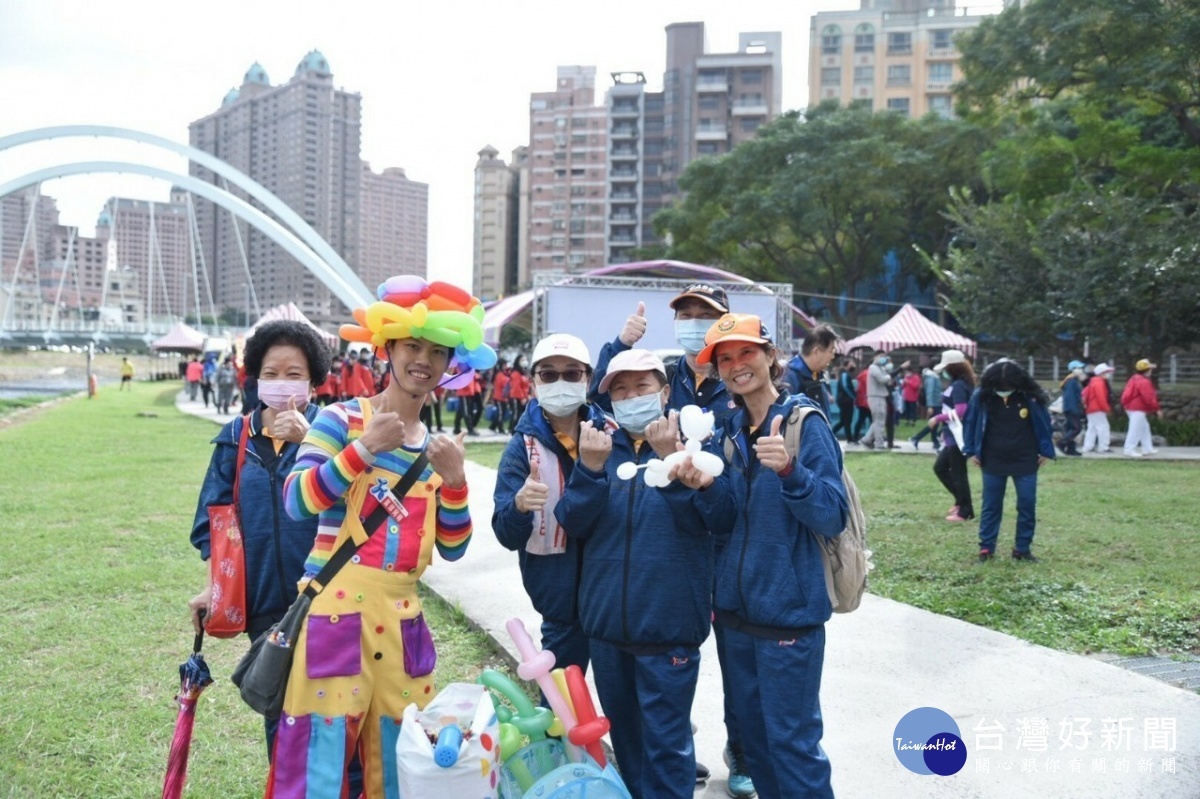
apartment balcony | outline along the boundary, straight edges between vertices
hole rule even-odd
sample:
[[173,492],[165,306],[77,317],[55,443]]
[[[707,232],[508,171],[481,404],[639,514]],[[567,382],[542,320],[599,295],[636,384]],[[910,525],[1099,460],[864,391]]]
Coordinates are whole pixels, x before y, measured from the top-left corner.
[[616,161],[624,161],[635,160],[639,157],[636,147],[624,146],[615,147],[611,150],[610,155],[611,160]]
[[938,81],[926,81],[925,88],[926,92],[939,93],[949,92],[953,83],[949,81],[940,80]]
[[638,177],[638,171],[635,169],[614,169],[609,172],[610,181],[615,182],[621,182],[636,181]]
[[610,133],[610,139],[615,140],[630,140],[637,139],[638,131],[636,126],[614,126]]
[[699,93],[712,93],[716,92],[725,93],[729,91],[728,78],[722,77],[718,79],[711,78],[698,80],[696,84],[696,91]]
[[615,117],[634,117],[638,116],[640,112],[637,103],[631,103],[623,102],[613,104],[609,111],[610,116]]
[[630,213],[614,213],[609,218],[609,220],[614,227],[621,226],[636,225],[638,220],[637,215]]
[[613,235],[609,240],[610,245],[618,247],[622,246],[631,247],[637,245],[637,240],[635,236],[631,235],[620,235],[622,236]]
[[752,101],[748,102],[744,101],[734,101],[732,108],[732,114],[736,116],[766,116],[768,113],[768,108],[765,101],[759,102]]
[[726,141],[728,134],[727,128],[723,127],[705,127],[697,128],[694,138],[698,141]]
[[637,201],[637,195],[636,191],[626,190],[622,190],[620,191],[613,191],[609,196],[610,199],[616,201]]

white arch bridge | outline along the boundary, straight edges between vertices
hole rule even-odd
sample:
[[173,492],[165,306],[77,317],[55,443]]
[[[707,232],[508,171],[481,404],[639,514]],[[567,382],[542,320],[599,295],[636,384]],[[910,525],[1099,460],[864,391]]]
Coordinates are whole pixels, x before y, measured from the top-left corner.
[[[59,178],[98,173],[134,174],[167,181],[209,201],[260,230],[319,279],[340,300],[351,308],[368,304],[374,295],[323,237],[273,193],[234,167],[203,151],[148,133],[119,127],[87,125],[45,127],[0,137],[0,152],[35,143],[68,138],[92,138],[130,141],[162,149],[198,164],[221,178],[222,187],[182,172],[175,172],[135,161],[98,160],[56,164],[15,176],[0,171],[0,197]],[[0,339],[17,344],[111,342],[118,343],[146,342],[165,331],[173,319],[156,326],[148,322],[133,324],[115,321],[60,318],[59,309],[70,264],[61,268],[57,293],[48,311],[31,318],[17,318],[17,298],[32,282],[35,303],[43,305],[43,288],[35,256],[31,269],[24,266],[27,245],[34,220],[31,211],[18,257],[5,286],[7,300],[0,315]],[[202,275],[193,280],[196,316],[200,317],[201,301],[199,288],[201,279],[208,285],[208,274],[202,263],[198,265],[192,248],[193,271]],[[268,214],[234,194],[228,187],[234,186],[258,203]],[[211,316],[216,317],[210,290],[208,299]],[[147,282],[153,291],[154,275],[151,267]],[[248,264],[244,264],[248,285],[252,285]]]

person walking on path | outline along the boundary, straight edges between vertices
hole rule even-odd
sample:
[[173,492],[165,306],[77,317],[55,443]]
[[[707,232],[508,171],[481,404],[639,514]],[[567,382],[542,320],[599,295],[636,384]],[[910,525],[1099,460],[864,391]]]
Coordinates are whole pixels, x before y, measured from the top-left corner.
[[221,365],[216,371],[214,380],[216,385],[216,398],[215,403],[218,411],[222,414],[229,414],[229,410],[237,384],[237,373],[233,363],[232,356],[226,356]]
[[[690,284],[668,304],[674,315],[674,335],[685,356],[666,369],[670,390],[667,398],[668,410],[679,410],[688,405],[695,405],[714,414],[717,427],[736,410],[732,396],[722,380],[696,361],[698,354],[704,347],[706,335],[714,323],[729,310],[727,292],[721,287],[703,283]],[[735,798],[754,797],[754,785],[741,769],[742,759],[737,707],[732,702],[728,676],[731,670],[726,665],[723,630],[717,623],[713,628],[721,671],[724,696],[724,718],[727,740],[724,756],[729,772],[727,791]],[[644,303],[639,303],[635,312],[629,316],[617,338],[601,347],[590,389],[589,399],[611,413],[610,398],[599,391],[599,386],[606,374],[609,361],[617,354],[635,347],[647,330]],[[696,782],[703,785],[710,775],[708,767],[698,761]],[[715,542],[718,552],[723,542],[718,537]]]
[[477,436],[476,426],[482,411],[482,394],[481,381],[477,372],[465,385],[457,390],[458,404],[455,412],[454,425],[454,434],[458,435],[462,430],[465,421],[466,433],[470,436]]
[[[419,419],[422,403],[446,373],[456,346],[470,357],[487,346],[465,347],[467,331],[480,341],[482,334],[469,306],[432,288],[444,323],[421,328],[392,323],[399,310],[408,318],[426,318],[428,310],[412,283],[420,278],[404,276],[383,282],[378,291],[380,302],[355,317],[366,320],[366,330],[343,327],[343,334],[372,341],[379,359],[386,360],[391,380],[380,395],[329,405],[315,419],[284,487],[284,505],[292,518],[319,517],[318,532],[299,586],[302,590],[349,540],[360,546],[315,597],[295,647],[265,799],[303,796],[315,799],[347,797],[343,768],[356,747],[363,764],[365,796],[374,799],[399,799],[394,760],[399,718],[410,703],[423,709],[434,696],[436,648],[422,611],[418,584],[436,549],[446,562],[461,559],[472,536],[462,438],[432,435]],[[416,463],[415,481],[404,497],[396,497],[392,490]],[[399,282],[407,288],[388,291]]]
[[838,424],[834,431],[836,437],[838,430],[843,431],[847,443],[855,443],[857,439],[856,435],[855,402],[857,387],[855,379],[856,364],[852,359],[848,359],[840,368],[835,389],[835,398],[838,409]]
[[204,406],[208,407],[211,399],[213,403],[214,409],[216,409],[215,380],[215,376],[217,368],[216,361],[216,353],[205,356],[202,368],[201,385],[201,389]]
[[718,562],[713,615],[726,629],[728,661],[734,671],[731,682],[739,712],[745,760],[760,799],[832,799],[830,763],[822,747],[823,727],[819,698],[825,647],[825,625],[832,613],[818,536],[835,539],[847,525],[848,501],[842,479],[842,454],[825,418],[811,412],[803,422],[800,453],[787,451],[783,425],[797,405],[816,406],[807,398],[780,393],[781,369],[766,330],[757,316],[727,314],[712,327],[698,361],[713,364],[740,406],[708,448],[724,456],[727,438],[733,447],[724,473],[716,479],[690,475],[699,491],[694,495],[712,530],[731,532]]
[[554,514],[579,458],[580,425],[587,421],[597,430],[615,430],[598,407],[585,403],[591,374],[590,355],[583,341],[568,334],[551,334],[537,343],[532,360],[534,394],[502,455],[495,484],[492,528],[503,547],[517,552],[523,584],[533,606],[542,617],[541,647],[554,653],[557,668],[575,664],[586,672],[590,663],[588,637],[579,622],[579,581],[584,543],[569,534]]
[[1135,365],[1135,372],[1128,380],[1121,396],[1121,404],[1128,418],[1128,425],[1124,447],[1124,455],[1131,457],[1138,457],[1158,453],[1154,447],[1147,414],[1155,414],[1161,419],[1161,412],[1156,389],[1150,379],[1150,374],[1156,366],[1147,359],[1139,359]]
[[518,362],[513,366],[510,378],[509,386],[512,414],[508,431],[510,435],[515,434],[517,425],[529,401],[531,382],[524,366]]
[[860,444],[869,449],[888,449],[887,429],[890,403],[889,398],[892,388],[892,377],[887,369],[889,358],[885,353],[879,352],[875,357],[867,372],[867,398],[872,421],[866,435],[860,440]]
[[854,443],[861,443],[865,430],[870,428],[871,420],[871,415],[867,393],[870,365],[868,362],[855,377],[856,385],[855,406],[856,410]]
[[123,357],[120,367],[121,382],[118,390],[126,390],[127,388],[132,392],[132,382],[135,372],[134,366],[128,357]]
[[189,399],[193,402],[197,400],[200,385],[203,375],[203,365],[198,361],[197,356],[193,355],[191,359],[186,365],[185,374]]
[[1082,395],[1082,380],[1085,375],[1083,361],[1075,360],[1068,363],[1069,373],[1060,386],[1062,393],[1062,412],[1064,420],[1064,429],[1057,447],[1066,455],[1076,457],[1081,455],[1077,447],[1076,440],[1082,429],[1082,421],[1084,414]]
[[[930,367],[925,367],[922,373],[922,397],[925,407],[925,417],[927,421],[937,415],[941,410],[942,381],[937,371]],[[931,438],[935,452],[940,450],[941,444],[939,431],[941,426],[928,424],[924,428],[909,440],[915,450],[919,448],[919,441],[928,434]]]
[[836,344],[840,338],[833,328],[825,324],[819,324],[806,333],[801,345],[801,351],[789,362],[786,377],[788,392],[794,395],[802,394],[808,397],[821,407],[827,418],[829,417],[829,401],[824,379],[824,373],[836,356]]
[[623,779],[633,799],[691,799],[695,789],[696,761],[690,714],[700,670],[700,645],[709,635],[712,609],[713,555],[711,536],[694,503],[696,492],[676,481],[661,489],[647,487],[639,474],[626,481],[618,476],[618,467],[629,461],[640,465],[675,453],[679,442],[678,413],[664,417],[669,391],[665,365],[651,351],[634,348],[613,355],[598,391],[610,397],[618,429],[613,431],[586,420],[580,427],[579,458],[554,513],[569,535],[584,542],[579,598],[580,623],[587,634],[599,699],[612,725],[611,739]]
[[1031,549],[1036,530],[1037,477],[1040,467],[1056,456],[1048,408],[1049,398],[1028,373],[1013,361],[1001,360],[985,370],[964,419],[964,452],[982,471],[983,493],[979,532],[979,560],[984,563],[994,557],[1001,520],[1007,481],[1012,478],[1017,498],[1017,520],[1013,560],[1038,562]]
[[1106,362],[1096,365],[1092,376],[1083,390],[1082,398],[1087,417],[1087,424],[1082,452],[1094,451],[1101,453],[1111,453],[1110,438],[1110,426],[1108,415],[1111,411],[1111,392],[1106,376],[1114,370]]
[[903,406],[902,419],[915,423],[918,418],[918,412],[921,405],[921,398],[923,385],[921,376],[911,367],[904,367],[901,382],[901,387]]
[[942,413],[931,418],[927,424],[931,427],[942,425],[942,447],[933,466],[934,473],[954,499],[954,504],[945,519],[951,522],[962,522],[975,518],[966,458],[948,424],[952,411],[960,420],[965,417],[976,383],[976,377],[970,363],[959,349],[951,349],[943,352],[940,362],[933,368],[937,372],[946,372],[952,381],[942,394]]

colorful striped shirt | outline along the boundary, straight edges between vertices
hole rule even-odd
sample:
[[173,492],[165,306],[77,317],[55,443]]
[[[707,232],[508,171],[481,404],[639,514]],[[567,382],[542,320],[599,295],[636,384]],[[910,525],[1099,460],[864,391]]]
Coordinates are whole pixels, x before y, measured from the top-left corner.
[[[379,504],[378,497],[395,485],[420,453],[420,448],[404,448],[377,455],[372,461],[355,442],[363,433],[371,411],[363,412],[366,400],[353,399],[324,408],[312,424],[284,486],[285,509],[295,520],[319,514],[318,533],[306,562],[301,587],[317,574],[344,540],[351,537],[363,544],[355,555],[358,564],[419,576],[431,562],[434,545],[443,558],[450,561],[462,558],[472,533],[467,486],[455,490],[447,486],[429,464],[403,499],[404,518],[387,517],[377,535],[363,529],[362,523]],[[348,519],[348,507],[358,506],[360,512]]]

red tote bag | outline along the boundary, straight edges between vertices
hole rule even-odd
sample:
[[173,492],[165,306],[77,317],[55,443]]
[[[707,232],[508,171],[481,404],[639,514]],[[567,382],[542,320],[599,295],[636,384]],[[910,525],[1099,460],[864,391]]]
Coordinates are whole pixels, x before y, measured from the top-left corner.
[[239,442],[233,486],[233,504],[208,506],[210,529],[210,584],[212,591],[210,609],[205,619],[205,630],[208,635],[219,638],[232,638],[244,632],[247,618],[245,556],[243,540],[238,512],[240,474],[244,464],[251,417],[244,416]]

